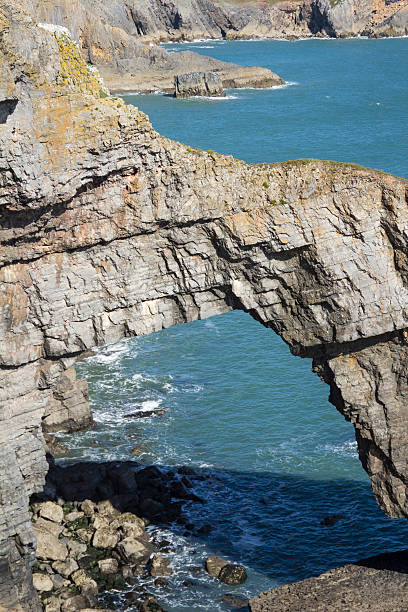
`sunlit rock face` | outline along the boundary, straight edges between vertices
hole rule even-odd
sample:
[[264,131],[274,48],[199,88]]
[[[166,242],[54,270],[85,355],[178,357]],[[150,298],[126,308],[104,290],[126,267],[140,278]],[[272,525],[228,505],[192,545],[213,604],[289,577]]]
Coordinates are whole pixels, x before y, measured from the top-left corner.
[[42,430],[74,429],[91,423],[85,383],[76,381],[73,364],[85,350],[129,336],[149,333],[177,324],[241,308],[278,333],[297,355],[313,357],[315,370],[330,385],[331,401],[355,425],[361,460],[370,476],[378,502],[392,516],[408,515],[406,491],[408,423],[407,412],[406,330],[408,326],[407,261],[407,181],[352,165],[306,160],[273,165],[249,166],[231,157],[200,151],[160,137],[152,128],[146,115],[116,99],[106,98],[98,80],[81,59],[78,49],[64,32],[40,28],[16,2],[0,1],[0,220],[0,333],[0,456],[0,608],[37,611],[30,570],[36,546],[28,515],[28,497],[43,486],[46,469]]

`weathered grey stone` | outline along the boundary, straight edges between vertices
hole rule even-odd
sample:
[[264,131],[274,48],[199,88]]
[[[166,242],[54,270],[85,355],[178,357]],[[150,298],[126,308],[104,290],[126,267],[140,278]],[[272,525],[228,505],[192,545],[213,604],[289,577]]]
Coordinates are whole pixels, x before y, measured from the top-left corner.
[[62,576],[58,574],[54,574],[50,576],[51,578],[54,589],[63,589],[63,588],[71,585],[71,582]]
[[150,551],[146,543],[136,538],[132,537],[127,537],[118,544],[117,549],[125,562],[132,563],[139,563],[143,560],[149,558]]
[[111,558],[107,558],[99,561],[98,564],[99,569],[102,573],[107,574],[116,574],[118,571],[118,563],[116,559]]
[[58,560],[64,561],[68,555],[68,550],[66,544],[61,541],[58,537],[62,529],[61,526],[53,522],[41,518],[33,525],[37,543],[36,552],[39,559]]
[[53,582],[50,577],[46,574],[38,573],[34,573],[33,576],[33,583],[36,590],[40,592],[49,591],[51,591],[54,585]]
[[208,573],[213,577],[218,578],[220,572],[222,568],[226,566],[229,562],[222,558],[217,556],[208,556],[205,561],[205,566]]
[[84,570],[81,569],[76,571],[71,575],[71,579],[75,585],[79,588],[82,594],[87,595],[91,594],[92,595],[98,593],[98,586],[96,582],[89,576],[88,576]]
[[170,560],[163,555],[159,554],[154,554],[151,560],[150,570],[150,574],[152,577],[169,576],[173,574],[173,570],[170,566]]
[[[66,561],[56,561],[52,564],[52,568],[61,575],[66,578],[69,578],[73,572],[79,569],[77,562],[71,557],[67,557]],[[84,552],[86,551],[81,551]]]
[[96,505],[95,503],[90,500],[84,500],[81,505],[81,509],[84,513],[86,516],[91,517],[95,513]]
[[201,96],[220,97],[225,96],[220,76],[214,72],[194,72],[190,73],[174,76],[174,97],[178,98],[182,98],[194,96]]
[[114,548],[119,540],[119,535],[114,531],[108,528],[103,528],[103,527],[96,530],[93,536],[92,541],[93,546],[97,548]]
[[89,605],[86,597],[82,595],[74,595],[76,596],[69,597],[62,603],[61,608],[61,612],[78,612],[84,609]]
[[74,540],[70,540],[67,542],[67,546],[69,551],[70,556],[73,560],[77,559],[85,553],[87,549],[87,547],[85,543],[79,542]]
[[59,597],[52,596],[47,598],[47,599],[43,601],[44,608],[44,612],[60,612],[61,609]]
[[39,516],[54,522],[57,523],[61,523],[64,515],[63,510],[58,504],[49,501],[40,505],[39,512]]

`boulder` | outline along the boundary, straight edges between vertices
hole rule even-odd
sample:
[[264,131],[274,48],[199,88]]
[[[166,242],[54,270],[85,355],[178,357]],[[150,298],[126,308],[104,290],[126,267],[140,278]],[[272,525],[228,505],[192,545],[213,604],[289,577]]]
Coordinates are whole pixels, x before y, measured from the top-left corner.
[[221,78],[216,72],[206,71],[194,72],[178,75],[174,77],[174,97],[179,98],[184,98],[193,96],[220,97],[225,96]]
[[168,558],[160,554],[155,554],[151,560],[150,573],[151,577],[158,577],[169,576],[173,574],[173,570],[170,566],[170,562]]
[[51,579],[48,575],[40,573],[34,573],[33,576],[33,583],[36,590],[40,592],[44,592],[51,591],[53,588],[53,583]]
[[98,586],[96,582],[92,578],[88,576],[84,570],[80,569],[72,574],[71,579],[74,583],[80,590],[82,594],[87,595],[91,594],[92,595],[98,593]]
[[241,565],[235,564],[227,564],[222,567],[217,578],[221,581],[229,585],[235,585],[242,584],[246,581],[247,577],[247,573],[245,567]]
[[65,522],[70,523],[71,523],[85,516],[84,513],[84,512],[74,510],[74,511],[68,513],[65,517]]
[[96,530],[93,536],[92,543],[95,548],[109,549],[113,548],[117,545],[119,538],[118,534],[114,531],[109,528],[102,527]]
[[53,574],[50,576],[55,590],[63,589],[63,588],[71,585],[70,581],[65,578],[59,574]]
[[73,572],[79,569],[78,564],[73,558],[69,557],[64,561],[56,561],[52,564],[52,568],[58,573],[65,578],[69,578]]
[[61,612],[78,612],[84,609],[89,605],[87,598],[82,595],[76,595],[67,598],[62,604],[61,607]]
[[225,604],[227,604],[230,609],[233,610],[247,609],[249,604],[249,600],[245,597],[238,594],[222,594],[221,598]]
[[150,551],[145,542],[133,537],[127,537],[118,544],[117,549],[125,562],[134,563],[139,563],[146,559],[147,560],[150,555]]
[[67,545],[70,555],[71,559],[76,559],[85,553],[87,549],[87,547],[85,543],[79,542],[75,540],[68,540]]
[[[68,549],[65,543],[58,539],[58,526],[54,523],[40,519],[33,526],[37,541],[37,547],[36,554],[39,559],[45,559],[55,561],[65,561],[68,555]],[[50,529],[46,523],[48,523],[53,526],[57,527],[57,531]]]
[[91,517],[95,512],[96,508],[96,504],[90,500],[88,499],[87,499],[82,502],[81,506],[81,510],[83,511],[86,516]]
[[109,559],[104,559],[99,561],[98,563],[98,567],[101,573],[106,574],[116,574],[118,571],[118,563],[116,559],[112,558],[107,558]]
[[60,605],[60,601],[58,597],[52,596],[43,600],[44,612],[60,612],[61,608]]
[[220,557],[216,556],[210,556],[206,558],[205,565],[207,572],[213,577],[218,578],[221,570],[224,566],[228,565],[228,561],[225,560]]
[[109,500],[106,500],[101,502],[96,506],[100,515],[107,517],[111,520],[113,520],[118,517],[120,513],[112,504]]

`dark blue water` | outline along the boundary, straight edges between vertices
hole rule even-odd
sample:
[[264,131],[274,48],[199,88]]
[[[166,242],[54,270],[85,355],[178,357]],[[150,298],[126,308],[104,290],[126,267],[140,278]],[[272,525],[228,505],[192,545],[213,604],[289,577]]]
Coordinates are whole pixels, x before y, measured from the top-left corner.
[[[128,458],[137,444],[141,460],[161,465],[189,465],[208,478],[199,485],[198,494],[208,502],[191,506],[190,513],[195,525],[212,524],[211,534],[188,539],[170,525],[167,533],[177,550],[174,562],[178,571],[170,581],[175,590],[158,594],[163,605],[171,611],[224,610],[219,596],[234,589],[197,574],[193,587],[183,588],[183,580],[191,577],[186,567],[201,564],[206,554],[217,553],[248,566],[248,582],[235,590],[248,595],[320,572],[355,559],[408,546],[408,522],[388,519],[379,509],[371,492],[369,481],[358,460],[352,426],[327,402],[328,388],[312,374],[310,361],[293,357],[280,338],[239,311],[205,321],[192,323],[102,349],[92,358],[78,366],[79,375],[88,379],[97,426],[94,431],[66,438],[78,458]],[[149,114],[155,128],[165,135],[202,148],[209,148],[255,162],[311,157],[350,161],[408,176],[407,135],[407,79],[408,39],[383,40],[216,42],[172,46],[178,49],[192,48],[229,61],[268,66],[294,85],[279,89],[230,91],[227,100],[176,100],[160,95],[126,97]],[[136,421],[125,417],[129,412],[159,407],[167,409],[164,417]],[[322,519],[334,513],[342,518],[333,526],[321,525]],[[89,446],[95,440],[102,446]]]

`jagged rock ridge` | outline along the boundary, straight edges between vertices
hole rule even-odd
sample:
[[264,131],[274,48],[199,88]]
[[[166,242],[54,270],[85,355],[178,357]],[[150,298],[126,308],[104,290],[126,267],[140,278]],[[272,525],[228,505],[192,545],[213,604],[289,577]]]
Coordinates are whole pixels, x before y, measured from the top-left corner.
[[251,167],[231,157],[200,151],[161,137],[153,130],[145,114],[117,99],[106,97],[95,74],[86,66],[71,39],[38,27],[23,7],[10,0],[0,0],[0,105],[3,113],[0,128],[0,239],[2,247],[0,254],[0,456],[0,603],[6,609],[38,611],[30,575],[35,546],[28,510],[28,497],[43,486],[46,469],[42,429],[70,428],[79,418],[90,419],[85,384],[76,385],[73,365],[87,348],[240,308],[277,332],[297,355],[314,357],[314,370],[330,385],[331,400],[355,426],[361,461],[371,477],[377,500],[391,516],[408,515],[406,444],[408,294],[407,289],[407,181],[351,165],[307,160]]

